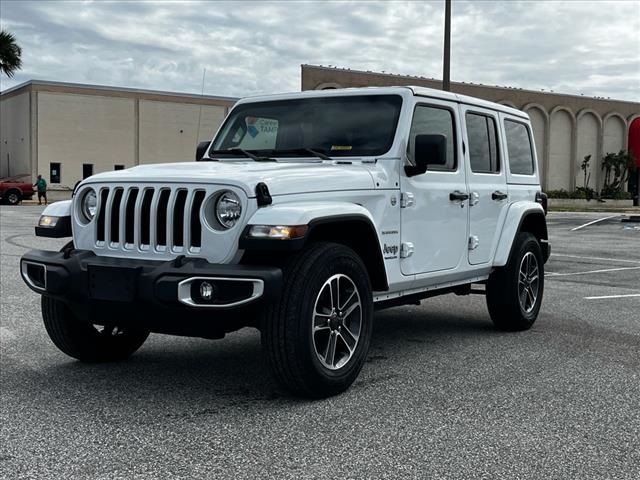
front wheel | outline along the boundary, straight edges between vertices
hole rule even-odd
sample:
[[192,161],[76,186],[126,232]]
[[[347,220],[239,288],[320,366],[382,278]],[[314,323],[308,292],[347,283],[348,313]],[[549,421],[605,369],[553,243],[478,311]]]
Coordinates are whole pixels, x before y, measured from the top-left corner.
[[134,353],[144,342],[150,333],[146,330],[116,326],[117,324],[106,326],[93,325],[79,320],[64,303],[50,297],[42,296],[42,313],[45,327],[53,343],[64,353],[83,362],[104,362],[124,360]]
[[328,397],[343,392],[354,382],[364,364],[369,347],[372,331],[373,312],[372,291],[367,271],[360,258],[353,250],[342,245],[330,243],[317,243],[292,258],[283,269],[284,281],[281,299],[269,308],[262,321],[261,327],[262,341],[267,358],[277,380],[286,388],[295,394],[316,398]]
[[488,280],[486,297],[488,309],[492,320],[498,329],[508,331],[518,331],[530,329],[537,318],[541,305],[544,288],[544,263],[540,245],[535,236],[527,232],[521,232],[516,237],[511,256],[507,265],[493,272]]

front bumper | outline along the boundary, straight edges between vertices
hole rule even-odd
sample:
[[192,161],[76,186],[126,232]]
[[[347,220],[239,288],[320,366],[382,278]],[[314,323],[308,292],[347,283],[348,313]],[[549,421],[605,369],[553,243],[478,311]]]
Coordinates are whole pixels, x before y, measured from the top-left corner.
[[[280,294],[282,279],[281,269],[265,266],[229,265],[212,264],[203,259],[181,257],[171,261],[155,261],[97,256],[92,251],[70,250],[60,252],[31,250],[21,258],[21,273],[24,281],[35,292],[62,300],[79,318],[98,324],[114,323],[114,318],[146,327],[153,331],[182,334],[181,327],[193,322],[195,328],[199,322],[216,323],[224,330],[232,330],[224,322],[251,324],[248,317],[261,310],[262,306]],[[208,283],[209,299],[202,297],[202,282]]]

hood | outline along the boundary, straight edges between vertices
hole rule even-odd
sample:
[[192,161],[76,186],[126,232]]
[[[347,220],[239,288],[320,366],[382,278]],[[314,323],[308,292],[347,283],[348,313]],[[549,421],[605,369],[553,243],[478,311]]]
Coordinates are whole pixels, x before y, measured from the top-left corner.
[[272,195],[280,195],[315,192],[349,190],[365,190],[375,188],[373,177],[365,165],[358,162],[351,164],[336,164],[332,162],[282,162],[225,161],[221,162],[188,162],[145,165],[137,166],[129,169],[102,173],[93,176],[82,183],[122,182],[199,183],[228,185],[242,188],[249,197],[255,197],[255,185],[260,182],[266,183]]

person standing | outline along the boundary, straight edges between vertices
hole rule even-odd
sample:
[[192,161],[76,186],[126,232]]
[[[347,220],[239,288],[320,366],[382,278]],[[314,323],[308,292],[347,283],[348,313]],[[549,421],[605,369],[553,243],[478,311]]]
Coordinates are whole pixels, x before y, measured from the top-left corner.
[[42,199],[44,198],[45,205],[48,205],[46,191],[47,185],[46,181],[45,181],[40,174],[39,176],[38,174],[36,183],[34,185],[37,189],[38,201],[38,205],[42,205]]

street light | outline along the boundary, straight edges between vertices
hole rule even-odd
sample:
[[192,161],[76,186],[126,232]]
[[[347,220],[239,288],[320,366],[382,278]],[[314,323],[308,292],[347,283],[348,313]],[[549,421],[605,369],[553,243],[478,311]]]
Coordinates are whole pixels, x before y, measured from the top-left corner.
[[443,91],[450,91],[450,47],[451,25],[451,0],[445,0],[445,17],[444,40],[444,48],[443,71]]

